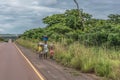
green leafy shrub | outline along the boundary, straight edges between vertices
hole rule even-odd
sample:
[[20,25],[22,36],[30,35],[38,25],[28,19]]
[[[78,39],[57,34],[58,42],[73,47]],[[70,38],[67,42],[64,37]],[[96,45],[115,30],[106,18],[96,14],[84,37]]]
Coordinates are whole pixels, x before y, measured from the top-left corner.
[[109,43],[109,44],[113,46],[114,45],[115,46],[119,46],[120,44],[120,33],[111,33],[111,35],[110,33],[108,37]]

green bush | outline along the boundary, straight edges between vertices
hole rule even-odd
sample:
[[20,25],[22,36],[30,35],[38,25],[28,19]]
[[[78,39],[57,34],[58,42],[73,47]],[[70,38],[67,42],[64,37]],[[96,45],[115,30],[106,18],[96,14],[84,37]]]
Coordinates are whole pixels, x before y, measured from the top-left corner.
[[120,33],[111,33],[110,35],[109,33],[108,40],[110,45],[113,46],[120,46]]

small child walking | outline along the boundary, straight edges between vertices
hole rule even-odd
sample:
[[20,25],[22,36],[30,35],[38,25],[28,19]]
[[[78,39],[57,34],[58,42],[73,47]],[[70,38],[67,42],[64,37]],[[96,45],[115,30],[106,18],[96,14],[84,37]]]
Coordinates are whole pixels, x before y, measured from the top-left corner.
[[50,59],[53,59],[54,53],[54,47],[52,43],[50,46],[50,50],[49,48],[50,52]]
[[43,45],[44,44],[40,43],[38,45],[38,50],[39,58],[42,58],[43,52]]

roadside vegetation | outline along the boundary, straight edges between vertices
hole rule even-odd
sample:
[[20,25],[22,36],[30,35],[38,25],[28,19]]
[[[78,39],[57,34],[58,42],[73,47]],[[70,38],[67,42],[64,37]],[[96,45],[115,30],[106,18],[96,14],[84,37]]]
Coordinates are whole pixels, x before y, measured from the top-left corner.
[[43,23],[47,24],[48,25],[44,28],[38,28],[29,30],[25,32],[23,32],[25,33],[19,37],[21,38],[17,40],[18,43],[34,50],[35,50],[39,41],[42,41],[42,36],[47,35],[49,38],[49,43],[54,43],[55,47],[55,60],[64,65],[65,66],[71,67],[79,70],[86,73],[93,73],[99,76],[100,76],[104,77],[109,80],[110,78],[113,80],[120,80],[120,49],[120,15],[118,14],[110,14],[106,20],[102,19],[96,19],[91,17],[93,16],[89,14],[82,11],[81,10],[82,18],[78,17],[79,15],[78,10],[74,9],[70,10],[66,10],[65,13],[61,14],[54,14],[50,16],[43,18]]
[[0,38],[0,42],[4,41],[4,39]]

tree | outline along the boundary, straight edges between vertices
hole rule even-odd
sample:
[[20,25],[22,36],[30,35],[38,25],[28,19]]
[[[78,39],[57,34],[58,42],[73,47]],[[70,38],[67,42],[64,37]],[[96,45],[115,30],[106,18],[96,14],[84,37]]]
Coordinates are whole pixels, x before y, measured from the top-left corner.
[[82,14],[82,10],[80,11],[79,5],[77,1],[75,0],[74,1],[75,5],[76,4],[78,12],[78,16],[80,19],[81,26],[83,27],[84,30],[84,20]]
[[109,22],[113,23],[118,24],[120,23],[120,15],[118,14],[111,14],[107,17],[109,18]]
[[79,16],[78,11],[77,9],[74,9],[70,10],[66,10],[65,14],[66,20],[66,25],[75,30],[78,30],[79,29],[83,31],[85,27],[85,25],[88,25],[89,21],[90,21],[92,16],[90,14],[86,13],[82,13],[82,17],[84,20],[84,28],[82,23],[81,25],[81,21],[79,17],[77,16]]
[[55,15],[45,17],[44,19],[43,17],[43,23],[47,24],[48,28],[49,27],[55,24],[59,23],[63,23],[64,25],[65,21],[65,15],[63,14],[53,14]]

